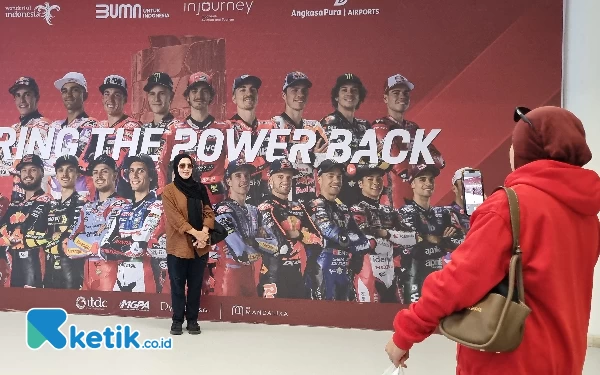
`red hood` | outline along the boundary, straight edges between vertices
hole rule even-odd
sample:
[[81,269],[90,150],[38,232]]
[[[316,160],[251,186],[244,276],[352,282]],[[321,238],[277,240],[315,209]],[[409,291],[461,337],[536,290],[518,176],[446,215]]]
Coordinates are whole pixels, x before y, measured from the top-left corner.
[[538,160],[524,165],[508,175],[505,181],[505,186],[509,187],[520,184],[532,186],[550,195],[579,214],[588,216],[597,215],[600,211],[600,178],[597,173],[591,170],[556,161],[548,160]]

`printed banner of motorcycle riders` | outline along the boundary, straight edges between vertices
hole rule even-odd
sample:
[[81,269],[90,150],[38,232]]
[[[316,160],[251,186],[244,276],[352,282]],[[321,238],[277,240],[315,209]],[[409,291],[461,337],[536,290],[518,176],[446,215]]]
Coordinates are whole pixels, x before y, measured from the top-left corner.
[[[417,163],[409,164],[411,151],[424,143],[417,124],[404,118],[415,84],[395,71],[380,85],[388,114],[371,121],[359,118],[361,104],[365,99],[365,87],[359,77],[351,73],[331,78],[331,111],[317,121],[302,117],[312,85],[310,78],[297,70],[282,77],[282,112],[265,119],[257,119],[255,114],[262,83],[259,77],[243,74],[232,81],[231,94],[238,111],[229,119],[215,119],[208,111],[215,94],[210,76],[200,71],[190,74],[184,94],[191,111],[187,118],[174,118],[169,109],[174,96],[173,81],[165,72],[152,73],[143,87],[155,119],[145,125],[123,112],[129,93],[126,78],[112,74],[96,84],[88,83],[82,73],[68,72],[53,83],[64,101],[65,117],[47,120],[38,110],[39,96],[59,93],[41,93],[33,77],[19,77],[8,90],[19,114],[18,123],[0,129],[1,170],[0,186],[11,194],[0,195],[0,287],[77,289],[113,292],[169,293],[164,227],[169,224],[162,213],[161,189],[173,179],[172,155],[184,151],[192,156],[195,163],[194,177],[207,186],[216,217],[230,234],[222,243],[214,244],[203,291],[205,295],[399,303],[417,301],[424,278],[445,265],[468,231],[468,217],[464,215],[460,169],[451,181],[435,180],[446,163],[431,141]],[[364,136],[372,129],[376,136],[377,158],[340,162],[343,141],[354,155],[365,148]],[[433,207],[429,202],[436,185],[452,183],[457,199],[450,207]],[[105,114],[101,119],[90,118],[84,109],[90,90],[100,90]],[[267,162],[271,137],[260,138],[261,130],[271,131],[288,128],[287,134],[275,137],[287,147],[273,150],[277,160]],[[232,134],[237,142],[248,137],[256,148],[243,148],[237,157],[230,160],[229,139]],[[408,150],[408,156],[399,164],[388,164],[381,157],[383,151],[395,156]],[[386,135],[397,129],[408,131],[410,142],[399,136],[386,141]],[[312,141],[305,158],[297,146]],[[342,129],[346,136],[331,137]]]

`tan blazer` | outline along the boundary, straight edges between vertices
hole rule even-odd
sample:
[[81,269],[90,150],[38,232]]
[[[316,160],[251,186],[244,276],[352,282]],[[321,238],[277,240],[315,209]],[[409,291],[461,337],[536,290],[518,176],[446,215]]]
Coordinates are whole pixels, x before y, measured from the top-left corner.
[[[180,258],[194,259],[194,250],[201,256],[209,252],[210,244],[201,249],[194,248],[192,241],[192,236],[185,232],[193,228],[188,221],[188,215],[187,198],[182,192],[178,190],[174,183],[170,183],[164,187],[162,198],[166,222],[165,228],[166,234],[166,243],[167,253]],[[203,224],[209,228],[214,230],[215,215],[213,209],[208,205],[203,205]]]

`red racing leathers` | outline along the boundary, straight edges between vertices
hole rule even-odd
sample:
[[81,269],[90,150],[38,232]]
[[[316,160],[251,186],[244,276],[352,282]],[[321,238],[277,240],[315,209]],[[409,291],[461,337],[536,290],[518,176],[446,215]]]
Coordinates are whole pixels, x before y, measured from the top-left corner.
[[[390,116],[388,116],[375,120],[372,126],[376,133],[377,140],[382,142],[390,131],[398,129],[402,129],[408,131],[410,135],[410,144],[402,143],[402,137],[395,137],[391,143],[390,156],[394,157],[398,156],[401,151],[408,151],[408,155],[402,163],[395,164],[391,170],[384,179],[384,193],[381,198],[382,203],[397,209],[405,205],[405,199],[411,199],[413,192],[411,186],[400,176],[407,171],[415,138],[416,133],[419,127],[416,123],[405,120],[401,123]],[[428,148],[434,162],[434,166],[440,169],[445,168],[445,162],[440,152],[431,144]]]
[[129,201],[114,194],[103,201],[96,200],[87,202],[83,207],[81,213],[71,229],[71,234],[65,241],[64,249],[66,254],[72,259],[85,258],[83,290],[113,291],[117,279],[118,261],[114,260],[107,260],[99,249],[100,242],[108,233],[109,225]]

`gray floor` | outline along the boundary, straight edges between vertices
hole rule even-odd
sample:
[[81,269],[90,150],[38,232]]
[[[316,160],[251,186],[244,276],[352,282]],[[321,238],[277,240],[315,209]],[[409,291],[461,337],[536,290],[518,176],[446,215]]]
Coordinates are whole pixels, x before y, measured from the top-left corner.
[[[174,337],[174,349],[169,351],[99,350],[56,350],[47,345],[34,352],[26,346],[25,327],[25,312],[0,312],[0,330],[2,337],[0,344],[0,374],[53,374],[118,375],[153,374],[168,375],[190,370],[195,374],[236,375],[291,375],[310,374],[381,375],[389,365],[384,347],[391,333],[374,331],[219,323],[202,323],[203,333],[199,336],[184,335]],[[405,375],[428,374],[454,374],[455,345],[441,336],[435,336],[415,346],[412,352]],[[69,315],[67,325],[75,324],[79,330],[102,330],[107,326],[113,327],[118,324],[130,324],[133,329],[139,330],[142,339],[157,338],[168,336],[169,320],[75,315]],[[589,348],[584,375],[600,374],[600,349]]]

